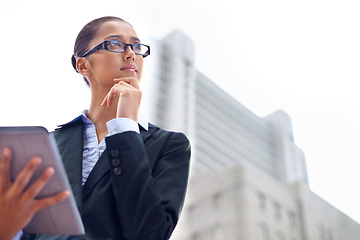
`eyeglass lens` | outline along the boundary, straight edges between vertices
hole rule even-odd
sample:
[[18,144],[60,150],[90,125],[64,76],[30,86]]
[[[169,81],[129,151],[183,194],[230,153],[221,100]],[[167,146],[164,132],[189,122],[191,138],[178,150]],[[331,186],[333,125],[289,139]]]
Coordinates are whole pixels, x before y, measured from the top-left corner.
[[147,51],[149,49],[145,46],[137,43],[130,45],[124,43],[119,41],[109,41],[107,44],[107,46],[110,51],[119,52],[124,52],[126,51],[126,47],[131,47],[131,48],[135,53],[140,54],[145,54]]

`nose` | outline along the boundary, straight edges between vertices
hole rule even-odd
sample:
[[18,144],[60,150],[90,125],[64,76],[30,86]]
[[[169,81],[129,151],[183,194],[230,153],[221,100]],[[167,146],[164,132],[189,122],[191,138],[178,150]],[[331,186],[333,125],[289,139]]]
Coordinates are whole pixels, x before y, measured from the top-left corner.
[[132,59],[134,62],[136,54],[135,53],[132,49],[130,45],[127,45],[124,53],[124,58],[125,60]]

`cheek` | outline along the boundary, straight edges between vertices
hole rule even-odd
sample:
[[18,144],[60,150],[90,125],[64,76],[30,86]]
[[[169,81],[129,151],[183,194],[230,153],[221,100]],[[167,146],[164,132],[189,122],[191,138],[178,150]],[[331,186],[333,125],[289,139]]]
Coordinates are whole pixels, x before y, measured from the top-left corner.
[[113,68],[115,69],[119,68],[119,67],[121,63],[121,57],[116,55],[113,53],[112,55],[106,56],[100,59],[101,62],[103,67],[109,68]]
[[101,74],[105,76],[114,74],[118,72],[120,64],[118,58],[114,58],[104,57],[103,58],[99,58],[97,62],[94,65],[98,66],[96,67],[99,72],[101,72]]
[[142,59],[137,62],[138,76],[138,81],[142,80],[141,79],[142,74],[143,70],[143,59]]
[[97,59],[96,63],[94,60],[92,71],[93,77],[92,81],[98,82],[99,83],[108,85],[109,84],[113,84],[113,79],[117,77],[119,71],[118,67],[114,61],[108,61],[110,60],[105,58],[103,59]]

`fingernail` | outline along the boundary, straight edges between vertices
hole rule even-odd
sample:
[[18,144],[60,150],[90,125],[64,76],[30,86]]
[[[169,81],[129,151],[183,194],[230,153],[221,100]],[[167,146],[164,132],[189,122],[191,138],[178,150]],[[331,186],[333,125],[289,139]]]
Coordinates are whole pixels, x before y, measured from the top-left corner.
[[64,200],[70,196],[70,192],[69,191],[65,191],[63,195],[62,196],[61,200]]
[[53,175],[55,171],[53,167],[49,167],[46,169],[46,173],[48,176],[52,176]]
[[32,164],[36,164],[37,165],[41,164],[42,160],[40,157],[35,157],[37,156],[33,157],[31,161],[32,161]]
[[11,153],[11,151],[9,147],[5,147],[3,150],[3,154],[6,156],[9,156]]

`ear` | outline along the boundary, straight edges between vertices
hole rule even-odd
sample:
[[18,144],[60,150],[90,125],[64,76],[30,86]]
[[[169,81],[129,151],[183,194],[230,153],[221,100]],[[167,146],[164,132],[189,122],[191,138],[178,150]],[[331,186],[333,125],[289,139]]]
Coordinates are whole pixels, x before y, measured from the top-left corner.
[[77,59],[76,64],[77,71],[81,74],[85,76],[88,76],[90,72],[90,63],[88,59],[81,57]]

